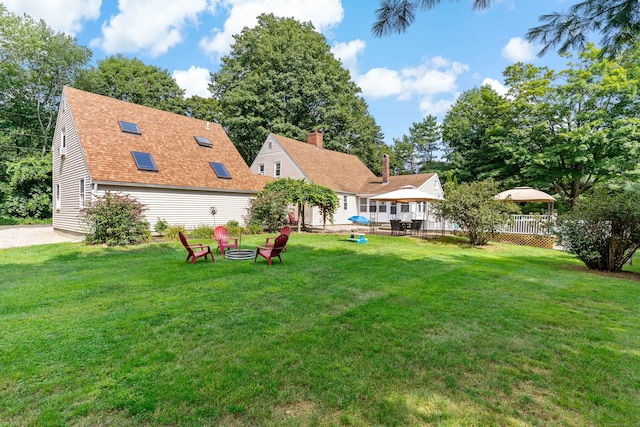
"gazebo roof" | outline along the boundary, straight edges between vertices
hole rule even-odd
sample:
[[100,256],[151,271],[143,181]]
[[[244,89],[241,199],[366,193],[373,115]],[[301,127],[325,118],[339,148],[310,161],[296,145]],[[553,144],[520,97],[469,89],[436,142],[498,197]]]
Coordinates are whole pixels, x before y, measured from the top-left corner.
[[531,187],[517,187],[510,190],[504,191],[495,196],[498,199],[504,200],[510,197],[512,201],[517,202],[540,202],[551,203],[555,202],[555,198],[548,194],[542,191],[535,189]]

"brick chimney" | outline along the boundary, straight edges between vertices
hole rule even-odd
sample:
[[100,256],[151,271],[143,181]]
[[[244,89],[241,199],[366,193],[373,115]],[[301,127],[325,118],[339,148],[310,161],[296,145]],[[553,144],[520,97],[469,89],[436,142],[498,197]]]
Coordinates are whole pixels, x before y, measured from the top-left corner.
[[308,133],[308,143],[312,145],[313,145],[319,149],[323,149],[323,135],[322,131],[316,130],[315,130]]
[[382,182],[384,183],[388,183],[389,181],[390,162],[388,154],[383,154],[382,159]]

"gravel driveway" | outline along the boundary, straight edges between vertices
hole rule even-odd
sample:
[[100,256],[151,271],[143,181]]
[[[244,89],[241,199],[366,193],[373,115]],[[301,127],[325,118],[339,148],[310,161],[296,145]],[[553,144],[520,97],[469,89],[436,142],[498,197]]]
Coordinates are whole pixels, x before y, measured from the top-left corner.
[[54,231],[52,226],[30,225],[24,226],[4,226],[0,227],[0,249],[6,248],[65,242],[78,242],[83,240],[83,236],[77,236]]

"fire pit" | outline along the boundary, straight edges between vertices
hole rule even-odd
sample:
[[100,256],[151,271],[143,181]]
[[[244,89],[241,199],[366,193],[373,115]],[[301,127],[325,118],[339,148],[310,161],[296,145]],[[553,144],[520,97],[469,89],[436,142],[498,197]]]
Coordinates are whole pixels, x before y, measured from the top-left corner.
[[231,260],[245,260],[254,259],[256,254],[255,250],[239,249],[234,249],[225,251],[225,258]]

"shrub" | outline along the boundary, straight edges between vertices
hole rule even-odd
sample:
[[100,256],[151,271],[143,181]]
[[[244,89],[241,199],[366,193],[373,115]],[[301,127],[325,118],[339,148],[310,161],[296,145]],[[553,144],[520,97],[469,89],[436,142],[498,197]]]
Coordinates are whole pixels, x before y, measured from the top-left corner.
[[229,235],[234,236],[238,236],[241,232],[244,233],[244,229],[240,226],[238,222],[234,220],[229,220],[225,225],[229,233]]
[[165,231],[169,228],[169,224],[164,219],[160,218],[158,218],[154,227],[156,232],[161,235],[165,233]]
[[0,209],[6,217],[23,218],[46,219],[51,218],[52,209],[51,190],[51,172],[52,168],[51,155],[45,156],[31,156],[23,158],[15,162],[8,162],[6,172],[6,182],[0,183],[0,193],[4,194]]
[[212,227],[205,225],[200,225],[189,233],[191,237],[202,239],[213,239],[214,237],[214,230]]
[[122,245],[138,244],[149,240],[151,236],[148,223],[144,219],[143,214],[144,206],[135,199],[127,195],[123,195],[107,192],[104,196],[100,197],[94,204],[86,209],[85,221],[89,230],[86,240],[88,244],[106,244],[111,246]]
[[620,271],[623,265],[630,260],[635,252],[640,246],[640,191],[630,189],[613,191],[603,187],[595,189],[591,195],[580,200],[573,212],[562,216],[558,221],[557,232],[561,244],[571,253],[575,254],[588,268],[597,270]]
[[274,232],[281,227],[289,211],[289,205],[284,194],[274,191],[263,191],[252,199],[248,208],[247,223],[256,225],[258,224],[266,227],[269,232]]
[[164,236],[165,240],[176,241],[180,240],[179,239],[179,233],[182,232],[183,234],[186,233],[186,229],[184,225],[174,225],[168,227]]
[[501,226],[508,223],[511,219],[510,215],[519,211],[515,203],[494,199],[498,191],[498,185],[492,178],[483,181],[468,183],[463,183],[458,185],[454,182],[448,182],[444,184],[445,200],[433,202],[434,210],[438,216],[456,223],[468,233],[470,245],[484,245],[497,235]]

